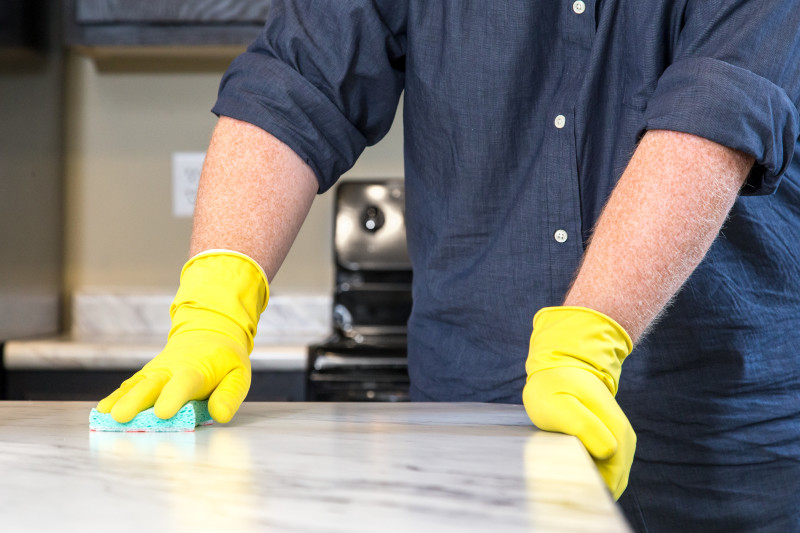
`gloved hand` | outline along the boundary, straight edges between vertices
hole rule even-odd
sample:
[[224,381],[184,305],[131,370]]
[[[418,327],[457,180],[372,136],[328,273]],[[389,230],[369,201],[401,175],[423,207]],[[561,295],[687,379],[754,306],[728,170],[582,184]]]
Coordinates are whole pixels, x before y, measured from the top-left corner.
[[117,422],[126,423],[141,411],[153,406],[156,415],[164,419],[172,417],[189,400],[209,399],[209,411],[214,420],[224,424],[230,420],[243,402],[251,384],[251,370],[249,358],[259,317],[266,307],[269,291],[266,275],[257,263],[245,255],[225,250],[212,250],[197,255],[188,261],[182,270],[179,289],[170,310],[172,325],[165,348],[154,358],[110,395],[99,402],[96,410],[110,414]]
[[523,403],[532,422],[542,430],[559,432],[577,436],[588,450],[616,501],[626,488],[636,445],[636,436],[627,418],[615,400],[622,363],[632,349],[631,339],[621,326],[604,314],[583,307],[551,307],[541,309],[534,318],[528,359],[526,363],[527,383],[523,391]]

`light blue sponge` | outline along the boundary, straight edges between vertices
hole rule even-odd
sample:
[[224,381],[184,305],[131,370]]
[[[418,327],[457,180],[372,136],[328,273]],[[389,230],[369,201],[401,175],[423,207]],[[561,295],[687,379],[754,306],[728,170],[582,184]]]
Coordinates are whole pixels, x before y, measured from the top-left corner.
[[172,418],[164,420],[155,415],[152,407],[139,413],[130,421],[124,424],[116,421],[108,414],[100,413],[94,408],[90,412],[89,425],[91,431],[126,432],[193,432],[196,426],[213,424],[213,420],[209,414],[207,401],[188,401]]

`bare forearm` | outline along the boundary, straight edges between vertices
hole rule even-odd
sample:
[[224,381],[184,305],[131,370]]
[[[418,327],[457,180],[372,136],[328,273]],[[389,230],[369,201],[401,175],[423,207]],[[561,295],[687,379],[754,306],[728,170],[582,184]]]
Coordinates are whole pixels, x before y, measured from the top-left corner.
[[235,250],[253,258],[263,267],[269,279],[273,278],[284,259],[306,216],[319,186],[311,168],[287,146],[265,131],[248,123],[225,117],[221,117],[216,127],[207,153],[198,191],[190,253],[194,255],[205,250],[218,248]]
[[719,231],[753,163],[752,157],[693,135],[659,130],[648,132],[642,140],[601,215],[578,274],[563,304],[588,307],[604,313],[620,323],[635,342],[661,311],[702,259]]

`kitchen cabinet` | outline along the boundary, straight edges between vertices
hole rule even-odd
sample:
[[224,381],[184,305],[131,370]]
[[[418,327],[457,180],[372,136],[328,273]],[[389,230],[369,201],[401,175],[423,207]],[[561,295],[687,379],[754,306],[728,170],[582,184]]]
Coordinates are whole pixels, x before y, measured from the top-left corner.
[[47,41],[48,14],[50,10],[43,0],[5,0],[0,3],[0,57],[7,57],[11,55],[27,55],[31,52],[41,51]]
[[96,47],[193,47],[246,46],[256,37],[266,18],[270,5],[270,0],[164,0],[156,2],[144,2],[140,0],[65,0],[65,39],[69,46],[90,50]]
[[[139,369],[126,370],[56,370],[5,369],[0,386],[0,399],[15,400],[66,401],[82,400],[95,402],[112,392],[125,380]],[[303,401],[306,395],[306,377],[304,371],[278,371],[262,370],[253,372],[251,385],[247,398],[251,401]]]
[[34,21],[36,7],[35,3],[23,0],[8,0],[0,3],[0,50],[4,51],[21,48],[34,48],[37,43],[39,34]]
[[60,18],[58,4],[39,0],[9,0],[0,3],[0,196],[2,203],[0,210],[0,344],[8,339],[56,333],[60,328],[62,250],[63,244],[62,187],[63,127],[64,106],[62,93],[64,68],[58,31]]

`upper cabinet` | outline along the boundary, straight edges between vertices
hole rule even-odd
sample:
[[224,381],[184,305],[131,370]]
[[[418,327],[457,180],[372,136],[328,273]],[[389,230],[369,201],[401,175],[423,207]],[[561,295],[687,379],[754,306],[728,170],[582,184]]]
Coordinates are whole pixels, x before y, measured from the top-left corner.
[[93,0],[65,0],[65,37],[67,45],[84,49],[118,47],[154,47],[163,49],[193,47],[242,47],[250,43],[258,34],[265,21],[270,6],[271,0]]
[[9,54],[26,53],[34,51],[41,51],[46,44],[48,19],[46,15],[49,11],[41,0],[2,0],[0,4],[0,55],[5,56]]

